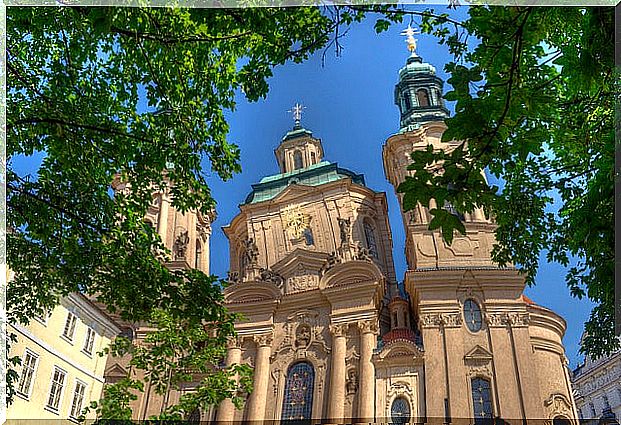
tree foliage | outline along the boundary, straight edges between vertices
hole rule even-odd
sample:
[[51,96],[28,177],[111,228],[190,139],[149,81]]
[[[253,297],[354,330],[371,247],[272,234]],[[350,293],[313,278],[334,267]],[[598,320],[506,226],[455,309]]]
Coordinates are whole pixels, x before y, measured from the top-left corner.
[[[610,7],[496,7],[478,6],[468,8],[469,17],[453,30],[439,35],[455,55],[455,60],[446,66],[453,89],[444,98],[455,103],[455,115],[447,120],[443,140],[467,140],[451,154],[430,150],[413,152],[411,169],[416,172],[400,186],[406,204],[415,205],[418,201],[428,206],[431,198],[446,200],[465,213],[480,207],[494,216],[498,225],[493,258],[502,265],[514,263],[525,273],[528,284],[533,284],[542,251],[546,251],[548,259],[570,267],[565,279],[572,294],[580,298],[587,296],[597,304],[585,326],[586,336],[582,350],[596,357],[619,346],[614,334],[614,105],[618,91],[614,65],[614,8]],[[447,240],[451,240],[454,229],[464,231],[455,220],[441,220],[446,214],[435,214],[429,226],[441,228]],[[422,29],[428,33],[448,26],[446,22],[423,17]],[[484,169],[503,183],[503,187],[489,186],[481,176]],[[427,166],[441,162],[443,173],[430,172]],[[476,47],[470,48],[465,36],[476,37]]]
[[[10,7],[7,14],[7,61],[8,83],[7,149],[8,162],[7,185],[8,227],[7,259],[16,276],[7,290],[8,322],[27,324],[31,318],[53,308],[62,297],[76,290],[94,297],[127,321],[153,323],[158,329],[143,348],[124,346],[119,339],[112,352],[132,355],[132,366],[146,370],[148,379],[159,392],[188,378],[188,369],[206,376],[197,391],[163,413],[162,418],[179,418],[196,408],[238,396],[249,389],[248,367],[219,368],[227,336],[234,334],[234,316],[224,309],[221,289],[225,282],[196,270],[169,270],[163,263],[170,256],[156,232],[143,222],[153,191],[164,190],[171,181],[173,206],[182,211],[197,210],[207,214],[215,205],[205,179],[211,172],[226,180],[240,170],[238,147],[227,139],[228,126],[223,111],[235,109],[235,95],[240,89],[251,102],[265,96],[273,68],[288,61],[299,62],[328,42],[339,21],[315,8],[204,9],[77,7]],[[103,418],[128,419],[132,391],[141,390],[141,384],[129,378],[106,389],[107,399],[94,407]],[[11,160],[18,155],[42,160],[31,175],[14,167]],[[131,190],[113,195],[110,188],[115,177],[129,184]],[[7,375],[10,399],[16,375],[14,370]],[[238,383],[231,378],[236,374],[242,378]],[[206,157],[210,166],[202,168]]]

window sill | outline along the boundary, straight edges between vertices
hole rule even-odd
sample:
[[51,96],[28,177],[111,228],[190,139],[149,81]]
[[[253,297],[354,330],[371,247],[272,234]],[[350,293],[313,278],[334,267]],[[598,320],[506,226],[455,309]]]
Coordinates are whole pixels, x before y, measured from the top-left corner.
[[68,337],[64,335],[61,335],[60,337],[67,342],[72,345],[74,345],[74,342],[72,338],[71,339]]
[[92,352],[84,351],[86,350],[81,350],[81,353],[88,357],[92,359]]
[[59,415],[59,409],[56,409],[50,406],[46,405],[44,408],[44,410],[48,411],[56,415]]
[[26,401],[30,401],[29,395],[22,393],[16,390],[15,395],[22,399]]

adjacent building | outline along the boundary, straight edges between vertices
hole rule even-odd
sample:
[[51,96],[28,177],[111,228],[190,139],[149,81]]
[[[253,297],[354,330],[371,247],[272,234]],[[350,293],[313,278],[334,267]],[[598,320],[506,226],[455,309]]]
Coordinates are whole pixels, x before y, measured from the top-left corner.
[[594,419],[614,419],[621,420],[621,351],[617,351],[611,355],[593,359],[587,356],[584,362],[573,371],[572,378],[576,404],[580,420],[587,422]]
[[[92,402],[100,400],[104,383],[104,373],[107,355],[101,356],[97,354],[107,347],[120,330],[109,316],[84,296],[78,293],[74,293],[60,300],[60,304],[45,316],[33,319],[28,326],[8,325],[8,332],[13,333],[17,336],[17,342],[11,344],[9,357],[20,356],[22,365],[18,367],[19,379],[15,387],[16,395],[12,404],[8,406],[7,418],[11,424],[55,423],[76,422],[83,409]],[[94,411],[85,416],[90,419],[95,419]]]

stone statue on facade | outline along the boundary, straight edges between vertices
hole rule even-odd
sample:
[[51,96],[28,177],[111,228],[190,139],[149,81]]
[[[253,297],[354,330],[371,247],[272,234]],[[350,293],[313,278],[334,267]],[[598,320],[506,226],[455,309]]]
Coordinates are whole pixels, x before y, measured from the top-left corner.
[[188,230],[183,232],[179,233],[177,237],[174,242],[173,248],[174,260],[185,259],[187,248],[190,240],[188,234]]
[[255,266],[258,261],[258,248],[253,238],[247,238],[244,243],[245,249],[244,253],[246,260],[245,264],[248,266]]
[[351,239],[351,220],[349,219],[338,218],[338,222],[340,230],[340,232],[341,246],[345,245],[349,243]]
[[278,286],[281,287],[283,284],[284,280],[282,276],[275,272],[269,269],[264,268],[260,268],[260,277],[262,281],[273,283]]
[[350,369],[348,372],[348,376],[346,384],[346,388],[347,392],[348,395],[353,394],[357,391],[358,387],[358,381],[357,374],[355,369]]

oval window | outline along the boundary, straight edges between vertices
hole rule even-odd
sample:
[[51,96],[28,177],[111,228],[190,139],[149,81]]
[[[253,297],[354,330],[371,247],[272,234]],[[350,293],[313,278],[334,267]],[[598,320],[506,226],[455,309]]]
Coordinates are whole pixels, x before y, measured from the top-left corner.
[[404,424],[410,422],[410,406],[408,400],[402,397],[397,397],[393,402],[391,408],[391,415],[393,424]]
[[482,326],[482,315],[481,310],[479,306],[475,301],[471,299],[467,299],[464,303],[464,318],[466,325],[470,331],[475,332],[481,330]]

